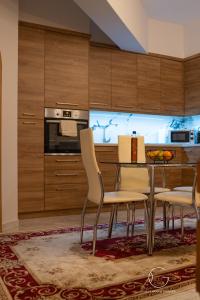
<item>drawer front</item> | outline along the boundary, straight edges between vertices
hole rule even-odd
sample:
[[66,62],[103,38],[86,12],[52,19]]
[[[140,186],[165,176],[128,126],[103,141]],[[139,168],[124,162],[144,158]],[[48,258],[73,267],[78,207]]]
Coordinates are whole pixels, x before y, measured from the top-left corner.
[[79,156],[63,156],[65,157],[59,156],[45,156],[45,168],[47,173],[56,170],[83,170],[84,168],[82,162],[80,154]]
[[46,172],[45,180],[45,184],[57,184],[72,183],[76,184],[77,183],[86,183],[87,181],[85,174],[83,170],[70,170],[66,169],[64,170],[55,170],[51,172]]
[[82,208],[85,198],[87,195],[87,189],[88,191],[87,185],[83,184],[76,185],[76,184],[65,184],[61,185],[52,185],[46,186],[45,191],[45,210],[52,210],[67,209]]

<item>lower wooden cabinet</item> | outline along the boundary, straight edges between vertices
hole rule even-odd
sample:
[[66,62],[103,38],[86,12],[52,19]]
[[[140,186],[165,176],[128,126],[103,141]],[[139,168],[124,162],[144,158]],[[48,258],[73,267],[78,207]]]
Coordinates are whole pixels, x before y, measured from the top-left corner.
[[45,187],[45,210],[50,210],[69,209],[82,208],[85,198],[87,195],[87,184],[83,183],[69,183],[67,184],[54,184],[50,185],[46,184]]
[[18,191],[19,205],[19,213],[34,212],[40,211],[44,210],[44,159],[43,155],[33,154],[35,153],[30,153],[20,154],[18,159],[19,163],[18,180],[19,193]]
[[69,209],[82,208],[87,192],[88,188],[86,175],[83,167],[80,155],[71,155],[61,156],[57,155],[55,156],[45,156],[45,210],[52,210]]

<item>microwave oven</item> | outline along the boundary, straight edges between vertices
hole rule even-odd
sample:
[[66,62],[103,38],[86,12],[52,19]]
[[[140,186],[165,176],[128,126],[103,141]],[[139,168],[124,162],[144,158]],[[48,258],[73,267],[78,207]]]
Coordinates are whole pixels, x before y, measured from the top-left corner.
[[194,137],[194,130],[173,130],[171,131],[170,132],[170,142],[173,143],[189,143],[193,144],[195,140]]

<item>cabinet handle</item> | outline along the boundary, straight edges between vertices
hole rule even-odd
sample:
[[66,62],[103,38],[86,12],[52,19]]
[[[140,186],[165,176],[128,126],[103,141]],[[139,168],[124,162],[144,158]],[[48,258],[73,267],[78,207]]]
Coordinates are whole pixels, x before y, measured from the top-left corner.
[[34,118],[35,114],[29,113],[28,113],[23,113],[24,116],[33,116]]
[[24,120],[23,124],[30,124],[34,125],[38,123],[36,122],[31,122],[27,121],[26,123]]
[[57,105],[67,105],[74,106],[78,106],[78,104],[74,103],[60,102],[56,102]]
[[63,160],[59,159],[61,160],[57,159],[56,162],[80,162],[80,160]]
[[59,176],[78,176],[78,174],[76,173],[64,173],[62,174],[58,173],[54,175]]
[[110,105],[106,103],[95,102],[92,102],[89,104],[95,105],[108,106]]
[[133,107],[130,105],[122,105],[118,104],[116,106],[118,107],[131,108]]

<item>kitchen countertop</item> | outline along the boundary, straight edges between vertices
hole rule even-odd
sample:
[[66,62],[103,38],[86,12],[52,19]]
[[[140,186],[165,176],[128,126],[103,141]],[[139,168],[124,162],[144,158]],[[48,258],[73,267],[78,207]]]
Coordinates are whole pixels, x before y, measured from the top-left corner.
[[[152,144],[148,143],[146,144],[145,145],[145,146],[158,147],[179,147],[183,148],[188,147],[200,147],[200,144],[196,144],[184,143],[173,143],[157,144],[159,143]],[[117,144],[110,144],[96,143],[95,146],[117,146]]]

